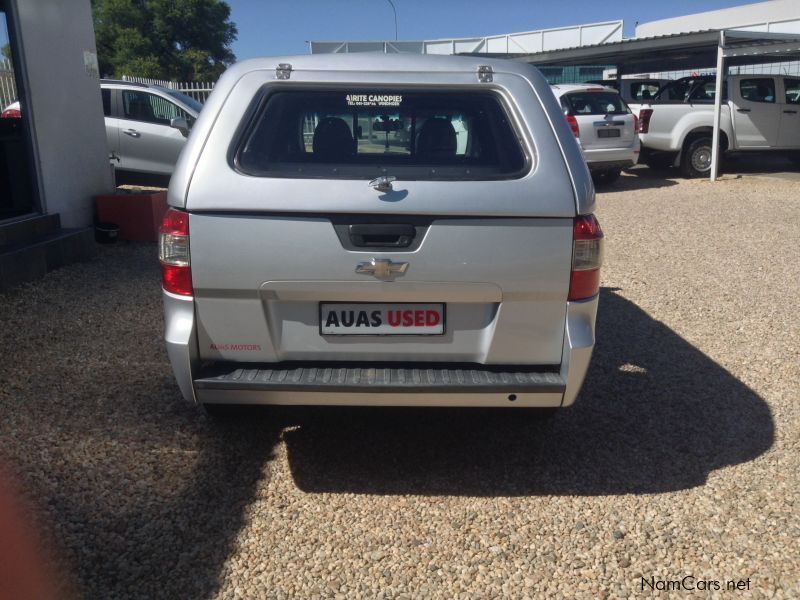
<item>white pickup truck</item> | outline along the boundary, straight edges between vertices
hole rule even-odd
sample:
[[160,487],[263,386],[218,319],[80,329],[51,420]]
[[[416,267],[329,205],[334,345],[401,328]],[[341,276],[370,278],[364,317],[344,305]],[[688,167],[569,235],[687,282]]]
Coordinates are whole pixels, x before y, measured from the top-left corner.
[[[715,92],[715,76],[682,77],[664,86],[649,104],[643,104],[639,111],[639,133],[642,146],[640,160],[653,167],[673,165],[679,167],[683,175],[691,178],[710,174]],[[720,147],[723,152],[770,151],[784,151],[794,160],[800,159],[800,78],[776,75],[748,75],[727,76],[724,91],[720,122]]]

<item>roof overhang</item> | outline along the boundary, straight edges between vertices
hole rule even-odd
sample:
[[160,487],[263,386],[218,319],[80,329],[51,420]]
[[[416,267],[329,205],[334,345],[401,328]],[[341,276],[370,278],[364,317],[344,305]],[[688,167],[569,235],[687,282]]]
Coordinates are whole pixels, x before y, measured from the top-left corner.
[[800,34],[789,34],[734,30],[710,30],[645,38],[634,38],[610,43],[548,51],[531,54],[495,55],[499,57],[510,58],[539,66],[616,65],[620,74],[683,70],[716,67],[718,48],[722,47],[728,66],[800,60]]

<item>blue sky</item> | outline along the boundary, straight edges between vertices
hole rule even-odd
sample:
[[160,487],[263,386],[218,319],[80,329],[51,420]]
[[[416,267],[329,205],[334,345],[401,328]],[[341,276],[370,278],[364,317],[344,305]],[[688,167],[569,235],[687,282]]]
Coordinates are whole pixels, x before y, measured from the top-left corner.
[[[632,36],[636,22],[643,22],[746,4],[745,0],[540,0],[393,0],[398,14],[399,39],[416,40],[457,37],[475,37],[622,19],[625,23],[625,36]],[[308,52],[307,41],[344,40],[381,40],[394,38],[394,23],[392,10],[388,0],[227,0],[232,9],[232,19],[238,27],[239,37],[232,47],[238,59],[272,55],[303,54]],[[0,46],[7,41],[4,20],[0,14]],[[713,23],[698,23],[697,29],[713,27]]]
[[[399,39],[414,40],[457,37],[473,37],[623,19],[625,23],[625,36],[633,36],[635,22],[642,22],[747,4],[745,0],[519,0],[393,0],[397,10]],[[394,38],[394,20],[389,0],[227,0],[232,9],[232,19],[239,29],[239,39],[232,47],[238,59],[260,56],[308,53],[306,41],[345,40],[382,40]],[[697,29],[714,27],[709,23],[698,23]]]

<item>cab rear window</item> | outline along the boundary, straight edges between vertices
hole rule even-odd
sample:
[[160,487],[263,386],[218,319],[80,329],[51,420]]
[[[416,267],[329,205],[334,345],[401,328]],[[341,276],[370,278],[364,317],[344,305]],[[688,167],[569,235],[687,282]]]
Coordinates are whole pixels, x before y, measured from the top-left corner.
[[492,93],[456,93],[369,89],[316,92],[304,91],[281,91],[270,94],[263,100],[246,130],[235,156],[236,167],[246,174],[259,176],[307,178],[358,178],[391,175],[399,179],[422,180],[473,180],[511,178],[521,175],[528,161],[520,139],[501,100]]
[[628,114],[630,111],[618,93],[597,91],[588,91],[584,92],[573,92],[565,94],[561,98],[562,108],[573,116],[586,115]]

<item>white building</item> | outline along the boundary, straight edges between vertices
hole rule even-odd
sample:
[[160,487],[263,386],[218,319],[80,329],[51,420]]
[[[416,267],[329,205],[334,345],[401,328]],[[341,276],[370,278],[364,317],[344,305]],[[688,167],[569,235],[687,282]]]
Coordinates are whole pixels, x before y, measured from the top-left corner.
[[649,37],[696,31],[700,29],[736,29],[776,33],[800,33],[800,2],[796,0],[771,0],[731,8],[697,13],[684,16],[654,21],[636,25],[635,37]]
[[[703,28],[755,31],[770,33],[800,34],[800,0],[772,0],[764,2],[755,3],[719,10],[709,11],[678,17],[654,21],[637,25],[635,31],[635,37],[642,38],[693,32]],[[770,73],[800,75],[800,61],[788,61],[776,63],[749,65],[730,68],[733,74],[745,73],[763,74]],[[689,74],[686,72],[665,72],[664,76],[674,78]]]

